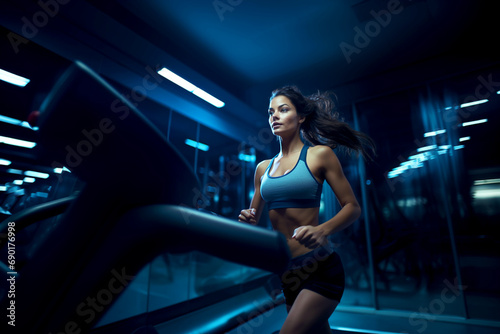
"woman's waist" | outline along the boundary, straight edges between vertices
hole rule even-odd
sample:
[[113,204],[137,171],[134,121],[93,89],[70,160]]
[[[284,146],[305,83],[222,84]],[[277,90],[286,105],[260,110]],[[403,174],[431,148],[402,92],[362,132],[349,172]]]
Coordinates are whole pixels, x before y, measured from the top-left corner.
[[306,266],[316,262],[320,262],[324,260],[334,253],[333,245],[330,241],[326,244],[321,246],[311,250],[311,249],[303,253],[296,254],[292,253],[292,257],[289,262],[288,270],[292,270]]

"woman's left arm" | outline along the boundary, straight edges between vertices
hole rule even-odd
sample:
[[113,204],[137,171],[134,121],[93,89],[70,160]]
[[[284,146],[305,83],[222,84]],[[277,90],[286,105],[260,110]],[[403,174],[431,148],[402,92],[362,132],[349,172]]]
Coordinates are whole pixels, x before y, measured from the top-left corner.
[[310,248],[315,248],[327,241],[326,237],[342,230],[352,224],[361,215],[361,208],[348,181],[343,172],[342,167],[336,155],[331,148],[324,146],[316,146],[314,152],[314,156],[320,167],[322,174],[334,192],[342,208],[336,215],[324,223],[317,226],[305,226],[299,227],[293,237],[303,244]]
[[323,168],[325,179],[333,190],[341,206],[341,210],[332,218],[318,226],[326,235],[330,235],[340,231],[352,224],[361,215],[361,208],[356,198],[349,182],[345,176],[341,165],[336,155],[331,148],[323,146],[317,150],[317,158],[320,159]]

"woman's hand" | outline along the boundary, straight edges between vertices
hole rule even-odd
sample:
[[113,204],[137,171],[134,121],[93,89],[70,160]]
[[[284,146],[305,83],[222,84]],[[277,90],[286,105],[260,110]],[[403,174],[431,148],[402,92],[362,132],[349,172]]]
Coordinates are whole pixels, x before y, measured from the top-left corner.
[[295,229],[291,239],[297,240],[301,244],[307,247],[307,248],[314,249],[318,247],[327,243],[327,236],[328,236],[320,226],[316,226],[306,225],[307,226],[302,226]]
[[256,215],[256,209],[254,208],[249,209],[241,210],[241,212],[237,219],[241,222],[251,223],[249,224],[255,225],[257,224]]

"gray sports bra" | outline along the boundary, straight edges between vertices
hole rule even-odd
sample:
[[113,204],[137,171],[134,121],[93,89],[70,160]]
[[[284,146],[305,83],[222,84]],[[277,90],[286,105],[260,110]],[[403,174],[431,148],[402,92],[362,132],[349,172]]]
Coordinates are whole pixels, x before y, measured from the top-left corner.
[[304,145],[301,151],[299,159],[293,169],[288,173],[281,176],[273,177],[269,175],[270,169],[274,162],[276,156],[272,159],[263,176],[262,175],[260,192],[263,199],[267,202],[269,210],[281,208],[304,208],[319,207],[321,198],[322,188],[322,184],[317,181],[308,167],[306,161],[308,146]]

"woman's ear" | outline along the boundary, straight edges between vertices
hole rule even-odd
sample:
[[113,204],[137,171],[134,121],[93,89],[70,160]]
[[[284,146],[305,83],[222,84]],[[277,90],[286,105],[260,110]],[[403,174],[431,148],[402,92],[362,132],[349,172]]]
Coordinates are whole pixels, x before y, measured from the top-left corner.
[[307,116],[299,116],[299,124],[301,124],[305,121],[306,117]]

